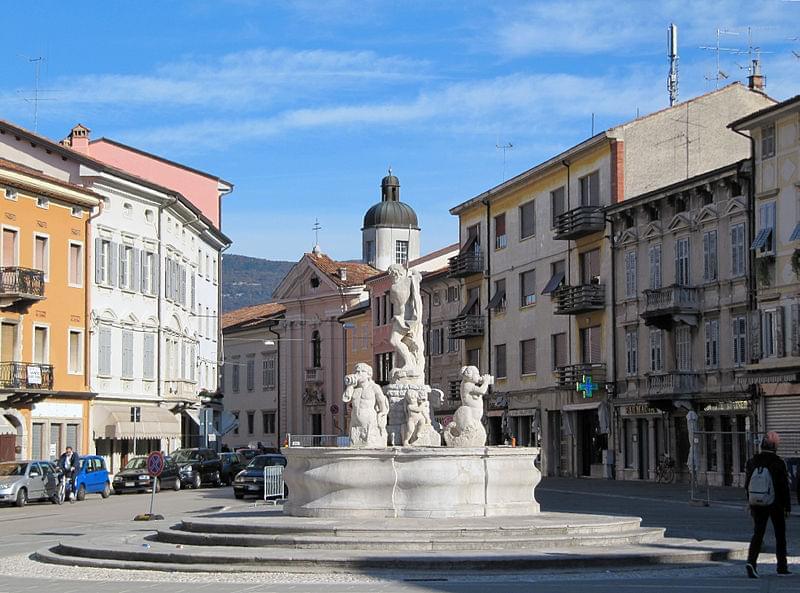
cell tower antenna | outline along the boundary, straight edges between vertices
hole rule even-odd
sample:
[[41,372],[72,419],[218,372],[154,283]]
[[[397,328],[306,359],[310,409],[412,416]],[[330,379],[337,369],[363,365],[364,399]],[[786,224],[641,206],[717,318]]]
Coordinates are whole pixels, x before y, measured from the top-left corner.
[[668,28],[668,56],[670,63],[670,68],[667,82],[667,86],[669,94],[669,103],[670,107],[674,106],[678,101],[678,46],[678,28],[673,22]]
[[510,142],[501,145],[498,138],[498,141],[496,145],[496,149],[503,151],[503,158],[502,177],[501,182],[506,180],[506,165],[507,151],[513,149],[513,144]]
[[716,70],[713,77],[705,76],[706,80],[715,80],[715,88],[718,88],[719,82],[721,80],[729,78],[728,74],[721,70],[720,61],[720,56],[721,52],[728,52],[736,54],[742,53],[742,50],[735,48],[721,47],[720,42],[721,35],[739,35],[738,32],[717,27],[716,32],[716,46],[701,46],[698,48],[705,50],[714,51],[716,55]]

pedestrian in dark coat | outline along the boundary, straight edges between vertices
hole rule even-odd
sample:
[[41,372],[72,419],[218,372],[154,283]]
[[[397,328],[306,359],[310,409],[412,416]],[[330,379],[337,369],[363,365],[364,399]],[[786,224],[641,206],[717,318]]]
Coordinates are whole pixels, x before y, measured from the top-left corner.
[[747,462],[745,489],[748,494],[750,482],[756,468],[767,468],[771,476],[774,492],[774,502],[768,506],[760,506],[750,505],[750,511],[754,524],[754,532],[750,544],[746,568],[749,578],[758,578],[757,562],[768,521],[772,521],[776,543],[777,571],[778,575],[790,575],[787,564],[786,519],[789,515],[791,508],[788,474],[785,463],[776,453],[780,438],[776,432],[767,432],[761,444],[761,451]]

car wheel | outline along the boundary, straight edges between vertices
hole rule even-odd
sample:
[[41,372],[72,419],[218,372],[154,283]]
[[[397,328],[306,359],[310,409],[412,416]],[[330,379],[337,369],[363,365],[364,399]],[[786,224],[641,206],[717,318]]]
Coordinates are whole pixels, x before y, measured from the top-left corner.
[[196,489],[200,489],[202,481],[199,473],[196,473],[192,481],[192,488]]
[[110,483],[106,482],[103,489],[101,493],[102,498],[106,499],[110,496],[111,492],[111,488]]
[[85,500],[86,493],[86,489],[84,484],[81,484],[77,492],[76,498],[79,502]]
[[238,499],[242,499],[244,498],[244,494],[234,493],[235,498]]
[[23,507],[27,504],[28,500],[27,492],[26,488],[21,488],[19,489],[15,502],[16,507]]
[[181,488],[181,481],[179,477],[176,477],[174,481],[173,488],[171,488],[175,491],[179,491]]

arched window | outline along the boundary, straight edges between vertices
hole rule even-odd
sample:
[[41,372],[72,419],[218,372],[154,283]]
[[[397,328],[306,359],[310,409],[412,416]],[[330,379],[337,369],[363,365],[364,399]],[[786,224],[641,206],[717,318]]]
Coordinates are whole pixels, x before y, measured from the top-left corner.
[[320,335],[318,331],[314,331],[312,335],[312,364],[313,368],[321,368],[321,340]]

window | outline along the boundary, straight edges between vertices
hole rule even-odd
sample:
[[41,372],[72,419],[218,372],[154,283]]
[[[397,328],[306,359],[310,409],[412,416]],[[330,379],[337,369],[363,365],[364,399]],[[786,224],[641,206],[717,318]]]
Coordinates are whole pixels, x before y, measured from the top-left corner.
[[636,251],[630,250],[625,252],[624,260],[625,264],[625,294],[626,298],[635,298],[637,295],[637,256]]
[[404,265],[408,262],[409,246],[409,241],[395,241],[395,263]]
[[683,237],[685,238],[678,239],[675,244],[675,283],[680,286],[688,286],[690,281],[689,258],[689,241],[688,237]]
[[551,226],[555,229],[557,218],[566,211],[565,193],[565,189],[563,186],[550,192],[551,200],[551,215],[552,213]]
[[535,374],[536,372],[536,340],[534,339],[520,341],[520,366],[522,375]]
[[132,219],[133,215],[133,208],[132,204],[128,203],[124,203],[123,206],[123,216],[128,219]]
[[45,209],[49,208],[49,199],[45,197],[37,197],[37,207]]
[[745,233],[745,226],[743,222],[732,226],[730,230],[731,236],[731,272],[733,277],[743,276],[746,270]]
[[524,307],[535,304],[536,300],[536,296],[534,284],[535,284],[535,270],[530,270],[520,274],[520,287],[521,301],[520,306]]
[[2,232],[3,239],[2,242],[2,267],[13,267],[17,265],[18,259],[18,246],[17,244],[18,232],[15,230],[4,228]]
[[497,313],[502,313],[506,311],[506,288],[505,279],[499,279],[494,282],[494,293],[487,306],[488,309],[493,310]]
[[133,332],[129,330],[123,330],[122,335],[122,378],[129,379],[133,378],[134,353],[133,348]]
[[247,415],[247,420],[248,434],[252,435],[253,433],[254,435],[254,416],[255,416],[254,412],[248,410]]
[[481,367],[480,360],[480,348],[476,348],[467,350],[466,364],[471,366],[475,366],[479,368]]
[[8,187],[4,189],[5,198],[7,199],[15,201],[17,200],[17,190],[13,188],[8,188]]
[[762,313],[762,343],[763,357],[769,357],[776,356],[778,351],[777,344],[777,310],[764,310]]
[[364,261],[372,266],[375,262],[375,241],[365,241],[364,246]]
[[246,387],[248,391],[254,391],[255,362],[252,358],[246,361]]
[[437,290],[432,293],[432,302],[433,306],[440,306],[441,304],[441,295],[440,291]]
[[775,140],[775,124],[769,125],[761,128],[761,159],[763,160],[774,156],[776,143]]
[[630,376],[638,374],[638,327],[634,327],[626,330],[625,335],[626,363],[626,374]]
[[551,275],[550,279],[543,290],[541,294],[550,294],[552,297],[552,293],[556,292],[563,284],[566,275],[565,268],[565,260],[559,260],[551,263]]
[[651,360],[650,371],[659,372],[663,370],[662,343],[662,330],[650,330],[650,362]]
[[447,289],[447,302],[456,302],[460,300],[460,286],[449,286]]
[[321,368],[321,339],[320,334],[317,330],[312,333],[312,364],[313,368]]
[[218,273],[217,258],[215,257],[213,258],[212,259],[212,279],[213,283],[217,283],[218,281]]
[[98,375],[103,376],[111,376],[111,327],[100,327],[98,337]]
[[69,247],[69,285],[75,287],[79,287],[83,285],[83,244],[75,242],[70,242]]
[[734,317],[732,321],[733,351],[733,364],[737,367],[745,365],[747,362],[746,337],[747,333],[747,317],[742,315]]
[[240,434],[239,433],[239,418],[240,414],[239,411],[233,411],[232,414],[235,420],[234,425],[233,433],[236,435]]
[[751,246],[751,250],[755,250],[763,254],[773,254],[775,246],[776,203],[774,201],[761,204],[759,208],[759,231]]
[[506,220],[505,212],[494,218],[495,232],[495,249],[503,249],[507,247]]
[[211,275],[210,257],[207,253],[205,256],[205,275],[208,279]]
[[717,270],[718,266],[717,255],[717,231],[713,230],[703,233],[703,270],[704,268],[703,277],[704,281],[709,282],[717,279]]
[[506,344],[497,344],[495,347],[494,357],[495,376],[498,378],[503,378],[507,377],[506,358]]
[[581,362],[587,364],[598,363],[602,361],[601,326],[592,326],[580,329]]
[[688,326],[682,325],[674,329],[676,360],[676,366],[677,370],[684,371],[692,370],[691,341],[691,331]]
[[7,361],[19,360],[18,355],[18,334],[18,324],[14,323],[6,323],[0,322],[0,360]]
[[143,337],[143,378],[146,380],[151,380],[155,379],[155,335],[151,333],[146,333]]
[[157,283],[158,275],[156,263],[156,255],[151,252],[142,252],[141,257],[141,293],[154,296],[158,294]]
[[580,253],[579,257],[581,278],[581,283],[585,285],[595,284],[599,283],[600,275],[600,249],[594,249]]
[[443,328],[434,328],[431,332],[430,354],[433,356],[441,355],[443,353],[444,337],[444,332]]
[[662,279],[661,256],[662,251],[660,242],[649,246],[650,282],[650,289],[658,289],[662,287]]
[[531,201],[519,207],[520,219],[520,240],[525,239],[535,235],[535,202]]
[[240,364],[238,361],[233,363],[232,372],[232,390],[235,392],[239,392],[240,388]]
[[133,272],[135,264],[134,259],[134,251],[132,247],[125,245],[119,245],[119,268],[120,274],[119,283],[119,287],[123,289],[132,290],[134,287],[134,276]]
[[448,353],[457,352],[460,350],[460,341],[457,339],[448,336]]
[[596,171],[579,179],[580,187],[581,206],[600,206],[599,191],[599,172]]
[[552,359],[552,369],[555,370],[568,364],[568,358],[566,333],[559,333],[552,335],[552,350],[553,354]]
[[49,361],[49,332],[47,327],[43,326],[34,326],[34,343],[33,362],[39,364],[47,364]]
[[711,368],[715,368],[719,366],[719,319],[714,319],[705,322],[704,326],[705,332],[705,366]]
[[262,412],[262,423],[263,433],[268,435],[276,433],[276,416],[275,412]]
[[68,333],[68,372],[71,374],[79,374],[83,373],[83,332],[79,330],[74,330],[70,329]]
[[275,368],[276,358],[273,356],[266,356],[262,363],[262,384],[265,389],[274,389],[276,384],[276,379]]
[[40,235],[36,234],[34,238],[34,268],[45,273],[45,279],[47,279],[49,268],[49,238],[45,235]]
[[114,244],[109,240],[99,238],[95,240],[95,282],[100,285],[113,285],[113,280],[116,269],[116,261]]

